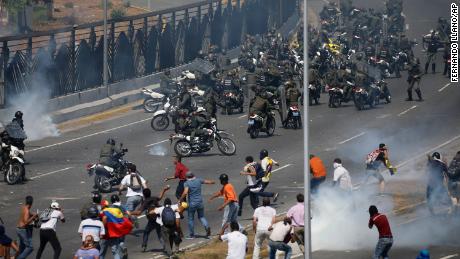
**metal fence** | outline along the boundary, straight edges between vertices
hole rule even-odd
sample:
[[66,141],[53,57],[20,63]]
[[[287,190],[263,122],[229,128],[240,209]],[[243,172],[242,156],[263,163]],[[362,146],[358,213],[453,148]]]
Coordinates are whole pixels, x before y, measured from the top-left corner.
[[[196,58],[201,50],[206,54],[211,44],[221,49],[229,49],[239,45],[244,34],[252,35],[265,33],[271,28],[279,28],[297,9],[298,0],[229,0],[225,3],[220,0],[209,0],[175,8],[128,17],[117,20],[109,20],[108,43],[108,55],[109,83],[147,75],[188,62]],[[4,94],[6,102],[16,95],[37,88],[48,90],[52,98],[100,86],[102,82],[103,58],[103,21],[50,31],[32,33],[18,36],[0,37],[1,50],[0,57],[0,82],[4,81]]]

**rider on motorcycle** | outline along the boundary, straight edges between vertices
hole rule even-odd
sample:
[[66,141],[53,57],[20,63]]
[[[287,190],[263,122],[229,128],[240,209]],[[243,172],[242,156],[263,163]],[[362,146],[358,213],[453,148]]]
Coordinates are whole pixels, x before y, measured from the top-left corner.
[[116,147],[116,143],[114,139],[110,138],[105,142],[107,143],[102,146],[100,153],[99,163],[103,165],[108,166],[115,169],[118,165],[118,160],[116,157],[123,151]]
[[15,114],[13,120],[12,118],[12,122],[17,122],[22,129],[24,130],[23,115],[24,114],[20,111],[17,111]]
[[189,115],[191,111],[192,113],[193,107],[193,98],[189,90],[192,85],[190,84],[185,84],[182,88],[180,93],[179,98],[178,110],[185,110]]
[[217,106],[218,105],[220,106],[218,101],[219,99],[219,95],[216,90],[215,87],[216,86],[211,86],[205,91],[204,98],[204,107],[206,110],[210,117],[208,119],[212,118],[216,118]]
[[202,113],[204,109],[199,109],[196,110],[198,111],[194,111],[190,119],[190,140],[193,142],[199,141],[200,137],[205,137],[205,138],[209,135],[209,131],[207,128],[210,122],[210,121],[205,118]]
[[161,93],[166,94],[164,95],[169,95],[173,94],[177,92],[177,85],[173,79],[172,78],[170,70],[168,68],[160,77],[160,89]]
[[268,93],[264,91],[256,89],[255,90],[255,97],[251,100],[250,105],[249,112],[252,114],[256,114],[261,117],[263,118],[263,122],[262,129],[266,129],[266,123],[268,115],[271,109],[271,105],[268,99]]
[[[291,81],[289,81],[285,83],[286,97],[286,104],[288,111],[287,118],[285,119],[283,123],[285,127],[286,126],[287,120],[291,115],[292,117],[292,112],[290,109],[291,106],[298,106],[299,97],[301,96],[301,92],[296,88],[294,83]],[[299,122],[301,125],[301,119],[299,115]]]

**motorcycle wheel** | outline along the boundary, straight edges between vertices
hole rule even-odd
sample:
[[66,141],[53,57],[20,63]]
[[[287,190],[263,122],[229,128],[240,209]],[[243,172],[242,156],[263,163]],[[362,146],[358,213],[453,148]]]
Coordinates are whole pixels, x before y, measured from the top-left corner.
[[269,119],[271,120],[267,122],[267,134],[268,136],[272,136],[274,134],[276,126],[276,123],[273,117],[272,119]]
[[250,137],[253,139],[257,138],[259,134],[259,129],[254,127],[251,127],[249,130]]
[[332,98],[332,107],[337,108],[341,106],[341,102],[339,97],[334,95]]
[[152,118],[151,123],[152,130],[153,129],[157,131],[163,131],[167,129],[169,125],[169,118],[167,114],[160,114],[162,115],[158,115]]
[[13,162],[10,169],[5,173],[5,182],[10,185],[13,185],[17,183],[21,180],[21,178],[24,173],[25,169],[23,165],[17,162]]
[[109,179],[110,178],[108,178],[104,176],[96,176],[95,179],[96,185],[98,190],[103,193],[110,193],[112,190],[112,185]]
[[187,157],[192,155],[192,148],[190,144],[190,143],[185,140],[178,140],[174,146],[174,150],[175,152],[178,156]]
[[159,99],[148,98],[144,100],[143,105],[144,110],[149,113],[153,113],[156,112],[161,105],[163,100]]
[[236,152],[236,146],[234,142],[229,138],[222,138],[218,141],[217,142],[217,146],[219,150],[223,155],[230,156],[235,154]]

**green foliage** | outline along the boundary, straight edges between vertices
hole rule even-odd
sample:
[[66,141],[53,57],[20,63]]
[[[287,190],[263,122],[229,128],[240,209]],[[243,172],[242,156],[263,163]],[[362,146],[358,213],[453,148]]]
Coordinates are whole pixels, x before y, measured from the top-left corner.
[[68,2],[64,4],[64,7],[67,8],[71,9],[74,8],[74,4],[72,2]]
[[28,0],[1,0],[2,3],[11,14],[16,14],[25,7],[28,2]]
[[[113,6],[112,2],[109,0],[107,0],[107,9],[111,9]],[[101,0],[100,3],[100,8],[103,9],[104,9],[104,1],[106,0]]]
[[126,11],[122,8],[116,8],[112,10],[110,15],[111,19],[116,20],[118,20],[122,18],[126,15]]
[[48,15],[47,17],[48,12],[47,8],[42,6],[35,6],[33,9],[32,17],[33,21],[40,22],[48,20]]

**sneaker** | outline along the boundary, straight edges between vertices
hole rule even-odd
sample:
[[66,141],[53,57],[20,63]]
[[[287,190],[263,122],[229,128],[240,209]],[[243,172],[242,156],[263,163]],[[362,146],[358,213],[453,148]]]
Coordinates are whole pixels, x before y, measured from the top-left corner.
[[145,245],[140,246],[142,247],[142,252],[145,253],[147,249],[147,246]]
[[274,197],[273,198],[273,202],[276,202],[278,198],[279,194],[280,193],[275,193]]
[[211,235],[211,230],[209,226],[207,229],[206,227],[206,238],[209,238]]

